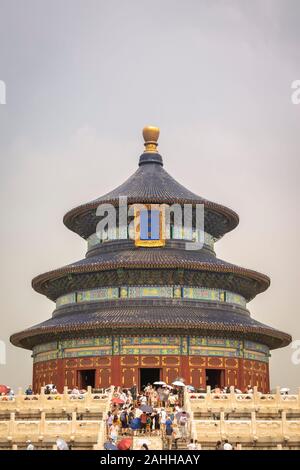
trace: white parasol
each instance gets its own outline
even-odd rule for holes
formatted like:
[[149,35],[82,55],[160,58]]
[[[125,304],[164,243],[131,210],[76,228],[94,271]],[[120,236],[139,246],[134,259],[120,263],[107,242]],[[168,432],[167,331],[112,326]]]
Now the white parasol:
[[181,387],[185,387],[185,385],[182,381],[176,380],[178,381],[174,381],[172,384],[172,385]]
[[59,437],[56,441],[56,443],[58,450],[69,450],[69,447],[65,440],[64,440],[60,438]]

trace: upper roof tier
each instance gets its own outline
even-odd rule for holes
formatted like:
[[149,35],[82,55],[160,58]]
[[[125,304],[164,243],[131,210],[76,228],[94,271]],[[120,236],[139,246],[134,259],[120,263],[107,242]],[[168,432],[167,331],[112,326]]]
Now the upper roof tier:
[[95,232],[99,218],[96,214],[96,209],[100,204],[109,203],[115,206],[119,206],[119,197],[127,197],[128,204],[139,203],[163,203],[171,205],[175,203],[181,204],[204,204],[205,210],[205,230],[216,238],[220,238],[226,233],[232,230],[238,225],[239,219],[237,214],[229,208],[207,200],[186,189],[164,170],[162,157],[157,151],[157,142],[159,134],[159,129],[149,126],[143,129],[143,134],[145,142],[145,152],[140,156],[139,163],[139,167],[134,174],[118,187],[110,192],[92,201],[74,208],[64,215],[64,224],[70,229],[86,239]]

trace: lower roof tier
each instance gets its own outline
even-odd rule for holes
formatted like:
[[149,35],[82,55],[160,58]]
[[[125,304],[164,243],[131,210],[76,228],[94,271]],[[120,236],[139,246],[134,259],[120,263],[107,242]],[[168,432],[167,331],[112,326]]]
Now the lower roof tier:
[[46,343],[53,340],[77,336],[82,337],[93,334],[94,335],[133,334],[188,334],[206,336],[225,336],[256,341],[266,345],[271,349],[287,346],[291,341],[291,336],[259,322],[252,318],[247,314],[225,308],[207,305],[199,306],[169,306],[165,305],[139,306],[121,306],[116,304],[95,310],[83,310],[79,309],[54,316],[48,320],[11,336],[11,342],[16,346],[31,349],[38,344]]

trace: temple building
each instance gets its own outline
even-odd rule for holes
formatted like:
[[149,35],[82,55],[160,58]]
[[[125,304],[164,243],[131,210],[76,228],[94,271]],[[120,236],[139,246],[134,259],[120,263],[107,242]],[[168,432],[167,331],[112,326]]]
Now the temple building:
[[[143,129],[145,149],[139,159],[139,168],[122,185],[105,195],[71,210],[64,216],[64,225],[87,241],[87,252],[84,259],[38,276],[32,282],[33,288],[56,303],[51,319],[12,335],[11,342],[16,346],[33,351],[33,385],[36,392],[43,384],[54,383],[61,392],[63,386],[85,388],[89,385],[95,388],[107,387],[112,384],[129,387],[135,383],[140,387],[146,383],[162,380],[168,383],[180,378],[197,388],[231,385],[242,390],[249,384],[264,392],[269,392],[269,359],[271,350],[287,346],[291,340],[291,336],[252,319],[246,304],[269,287],[270,281],[266,275],[231,264],[216,257],[215,245],[218,240],[238,225],[238,215],[232,210],[194,194],[176,181],[164,170],[162,157],[157,150],[159,129],[150,126]],[[202,207],[204,225],[197,224]]]

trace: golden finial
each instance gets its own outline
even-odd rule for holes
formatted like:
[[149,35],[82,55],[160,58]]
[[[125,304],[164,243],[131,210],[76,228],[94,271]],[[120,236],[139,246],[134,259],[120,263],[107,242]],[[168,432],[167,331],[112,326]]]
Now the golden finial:
[[150,126],[145,126],[143,130],[143,136],[145,143],[144,142],[145,148],[145,153],[150,153],[157,152],[157,148],[158,144],[157,142],[159,137],[160,131],[158,127]]

